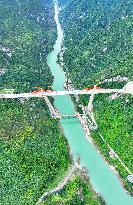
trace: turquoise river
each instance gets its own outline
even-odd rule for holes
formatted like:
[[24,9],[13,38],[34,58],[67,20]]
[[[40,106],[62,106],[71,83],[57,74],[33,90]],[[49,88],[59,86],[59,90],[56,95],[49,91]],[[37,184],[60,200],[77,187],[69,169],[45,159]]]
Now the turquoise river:
[[[88,175],[90,179],[92,185],[95,191],[101,194],[104,199],[108,205],[133,205],[133,199],[126,193],[119,180],[117,176],[111,170],[107,164],[96,149],[87,139],[83,129],[78,119],[76,118],[71,118],[67,119],[62,119],[60,122],[64,131],[65,136],[67,139],[73,155],[75,161],[79,155],[81,160],[80,159],[81,166],[85,166],[88,171]],[[58,36],[54,46],[54,50],[48,55],[47,60],[48,65],[54,77],[53,90],[62,90],[66,89],[63,86],[66,81],[66,78],[64,73],[60,66],[57,64],[57,60],[59,52],[61,51],[61,47],[63,42],[63,31],[60,24],[58,16],[59,14],[58,2],[55,0],[55,21],[57,26],[57,30]],[[54,103],[55,107],[59,110],[61,114],[74,114],[74,106],[70,96],[56,96]]]

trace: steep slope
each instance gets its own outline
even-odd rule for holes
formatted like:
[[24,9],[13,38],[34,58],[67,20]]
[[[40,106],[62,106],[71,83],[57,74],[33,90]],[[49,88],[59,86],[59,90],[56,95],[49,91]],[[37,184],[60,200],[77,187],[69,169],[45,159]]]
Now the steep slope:
[[83,181],[79,175],[75,176],[74,176],[69,183],[63,188],[65,189],[59,190],[61,191],[57,193],[59,194],[54,194],[48,197],[45,202],[40,205],[57,205],[61,204],[68,205],[101,205],[99,204],[104,205],[105,203],[102,198],[98,195],[95,195],[95,194],[92,189],[88,181],[88,184],[84,179]]
[[[64,68],[72,82],[76,88],[82,88],[98,84],[102,87],[122,88],[126,83],[126,81],[121,82],[121,80],[124,76],[129,81],[133,80],[133,35],[133,1],[129,0],[125,1],[126,0],[92,0],[88,1],[84,0],[73,0],[63,8],[61,16],[62,25],[65,33],[64,46],[65,47],[64,60],[65,65]],[[109,95],[100,95],[95,98],[94,103],[94,113],[99,126],[97,131],[93,132],[92,135],[94,138],[95,142],[101,151],[106,157],[110,163],[115,166],[116,170],[118,170],[124,181],[126,188],[131,192],[132,187],[131,183],[128,182],[127,177],[129,174],[121,164],[115,159],[111,159],[109,155],[109,150],[100,137],[99,133],[102,133],[104,138],[120,157],[124,164],[132,171],[132,137],[132,122],[133,118],[132,103],[132,97],[127,95],[120,97],[115,100],[110,100]],[[79,103],[88,104],[88,97],[81,97]],[[113,80],[113,77],[117,77],[117,81]],[[108,83],[107,79],[111,79]]]
[[[76,81],[76,86],[86,86],[98,83],[107,77],[115,76],[119,74],[123,76],[126,74],[131,80],[132,76],[131,72],[132,66],[132,48],[133,44],[132,39],[132,27],[133,1],[119,1],[121,0],[114,1],[106,0],[94,1],[95,0],[88,1],[82,0],[78,1],[74,0],[62,11],[62,23],[64,27],[65,33],[65,46],[67,46],[67,49],[65,53],[65,62],[70,72],[70,77]],[[75,67],[76,69],[76,76],[75,73]],[[83,77],[86,75],[86,78]]]
[[[68,145],[63,134],[59,128],[59,121],[51,119],[48,109],[43,99],[28,99],[6,100],[0,100],[0,150],[1,148],[0,169],[1,198],[0,205],[10,205],[34,205],[45,191],[57,186],[62,179],[72,161],[70,158]],[[55,23],[53,18],[54,12],[52,0],[33,0],[5,0],[0,2],[0,11],[1,15],[0,20],[1,25],[0,30],[0,92],[29,92],[35,89],[34,86],[42,86],[43,88],[47,88],[51,86],[54,81],[49,68],[47,65],[47,55],[52,50],[56,35]],[[101,204],[101,199],[79,177],[75,176],[65,189],[60,192],[64,194],[66,199],[69,194],[69,199],[66,200],[66,205],[71,201],[77,204],[84,204],[90,200],[96,204]],[[51,204],[51,199],[47,199],[45,204]],[[54,199],[52,205],[55,201],[55,196]],[[81,201],[81,194],[83,198]],[[64,197],[61,198],[62,202]],[[78,194],[80,190],[80,195]],[[83,195],[89,193],[85,196]]]
[[[35,204],[43,192],[44,191],[56,185],[66,171],[70,163],[70,160],[68,146],[64,137],[58,127],[58,121],[52,120],[47,107],[43,99],[20,99],[16,100],[0,100],[0,142],[1,156],[0,160],[1,186],[1,205],[30,204]],[[11,88],[16,92],[21,92],[35,90],[34,86],[44,86],[45,88],[52,85],[53,78],[47,65],[46,60],[47,55],[52,48],[55,38],[56,31],[53,16],[54,12],[53,7],[48,1],[22,1],[10,0],[8,1],[0,1],[0,13],[2,14],[0,20],[1,25],[0,36],[0,54],[1,58],[0,63],[1,70],[0,83],[0,89],[1,93],[6,87],[5,91],[12,92]]]
[[52,84],[52,78],[49,69],[46,62],[46,58],[48,53],[52,48],[55,39],[55,35],[52,35],[56,32],[55,28],[54,19],[50,17],[54,14],[54,11],[46,1],[33,2],[29,1],[17,1],[5,1],[0,3],[1,5],[0,9],[1,15],[0,21],[1,27],[0,34],[1,32],[0,41],[0,57],[1,61],[0,63],[0,67],[6,71],[4,75],[1,75],[0,80],[0,89],[7,87],[13,89],[17,92],[29,91],[33,89],[34,86],[47,86]]

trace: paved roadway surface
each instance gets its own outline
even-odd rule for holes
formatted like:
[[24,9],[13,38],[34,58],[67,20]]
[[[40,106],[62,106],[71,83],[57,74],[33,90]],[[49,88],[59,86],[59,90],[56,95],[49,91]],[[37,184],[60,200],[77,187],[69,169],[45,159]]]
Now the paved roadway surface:
[[114,93],[129,94],[133,94],[133,89],[127,88],[129,89],[104,89],[100,88],[102,89],[97,89],[85,90],[87,89],[82,90],[78,90],[62,91],[46,91],[34,92],[28,93],[12,94],[0,94],[0,98],[7,98],[5,99],[12,98],[10,99],[15,98],[28,98],[37,97],[52,96],[56,96],[60,95],[58,96],[69,95],[74,95],[72,94],[77,95],[88,94],[92,94],[109,93]]

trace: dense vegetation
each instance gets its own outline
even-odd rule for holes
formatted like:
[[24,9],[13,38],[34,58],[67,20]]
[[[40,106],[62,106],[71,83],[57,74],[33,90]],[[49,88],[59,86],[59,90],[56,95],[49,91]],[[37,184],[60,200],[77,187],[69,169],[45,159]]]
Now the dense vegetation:
[[[113,149],[117,151],[118,155],[122,158],[125,164],[133,171],[132,155],[133,151],[132,143],[131,139],[132,131],[132,114],[131,101],[129,100],[129,96],[123,96],[115,100],[109,102],[108,97],[105,98],[104,99],[102,95],[98,97],[98,102],[96,98],[94,106],[95,104],[94,111],[95,109],[95,114],[99,128],[105,137],[105,138],[109,143]],[[101,106],[101,104],[107,105],[105,106]],[[108,122],[108,124],[105,123]]]
[[[88,87],[93,85],[98,84],[102,87],[111,88],[122,88],[126,82],[118,83],[120,82],[113,82],[113,77],[119,76],[123,77],[127,77],[129,81],[133,80],[133,57],[132,59],[133,51],[133,0],[98,0],[100,1],[92,0],[88,1],[84,0],[71,0],[69,4],[67,3],[61,13],[61,20],[65,35],[64,45],[66,49],[64,55],[65,65],[64,69],[68,72],[68,75],[75,87],[80,88]],[[106,146],[100,138],[98,132],[99,131],[101,132],[109,144],[115,150],[127,167],[132,168],[131,164],[132,142],[132,131],[133,133],[132,124],[133,117],[132,104],[132,97],[127,95],[112,101],[105,95],[97,96],[94,102],[94,109],[96,120],[99,126],[99,130],[92,134],[101,152],[105,154],[107,158],[114,165],[115,163],[117,169],[125,181],[128,190],[131,192],[131,183],[127,183],[127,176],[128,174],[122,166],[118,164],[117,160],[113,160],[109,159],[109,151]],[[79,98],[82,103],[87,106],[88,100],[88,96]],[[100,83],[106,79],[112,79],[112,82],[108,83]]]
[[0,111],[1,115],[0,122],[0,134],[1,138],[0,142],[1,150],[1,164],[0,168],[1,176],[1,205],[10,204],[14,205],[21,204],[34,204],[45,190],[49,189],[58,184],[62,177],[65,173],[70,163],[67,144],[58,128],[58,122],[54,120],[51,120],[46,107],[43,100],[39,100],[29,100],[22,104],[17,101],[8,101],[10,102],[1,101]]
[[47,1],[31,1],[19,1],[12,0],[8,1],[0,1],[0,10],[1,16],[0,21],[1,27],[0,34],[0,46],[9,50],[5,51],[0,48],[0,69],[6,69],[5,74],[1,76],[0,81],[0,89],[6,88],[11,89],[15,89],[16,92],[31,91],[34,86],[42,86],[46,87],[52,84],[52,77],[49,69],[46,63],[46,57],[50,49],[51,51],[55,38],[56,31],[55,28],[54,19],[50,17],[54,14],[53,8],[50,9],[50,4],[47,3]]
[[98,83],[106,78],[118,75],[125,76],[125,75],[131,79],[132,79],[133,68],[132,63],[132,53],[133,43],[132,38],[133,16],[133,0],[123,1],[119,0],[115,1],[107,0],[103,0],[97,1],[93,0],[89,1],[83,0],[73,0],[63,9],[61,18],[64,31],[65,31],[65,40],[64,44],[66,48],[65,57],[65,61],[70,77],[75,83],[78,88]]
[[116,169],[122,177],[124,179],[126,188],[130,191],[131,194],[132,190],[132,185],[127,179],[128,172],[125,169],[118,161],[116,158],[112,159],[109,155],[109,150],[101,138],[100,139],[99,132],[113,149],[119,156],[123,163],[128,167],[131,172],[133,172],[133,161],[132,157],[133,149],[132,142],[133,144],[132,137],[132,131],[133,117],[132,102],[133,98],[130,96],[122,96],[119,98],[115,100],[111,101],[109,101],[109,96],[105,96],[101,95],[99,96],[95,98],[94,109],[95,117],[99,126],[98,130],[98,134],[97,132],[92,132],[92,135],[100,148],[100,149],[104,155],[105,154],[110,163],[116,167]]
[[76,174],[71,180],[68,185],[67,185],[59,192],[47,198],[44,203],[40,204],[43,205],[57,205],[61,204],[68,205],[83,205],[87,204],[92,205],[97,205],[104,204],[104,202],[101,198],[101,197],[95,194],[92,190],[92,188],[78,176]]
[[[14,205],[17,204],[35,204],[35,203],[44,191],[56,185],[66,171],[70,163],[70,159],[67,144],[62,134],[59,130],[57,121],[51,119],[49,112],[43,100],[38,99],[25,100],[27,99],[20,99],[16,100],[0,100],[0,137],[1,157],[0,161],[1,183],[1,205],[10,204]],[[15,92],[31,91],[34,86],[42,86],[47,87],[51,85],[53,80],[49,69],[46,63],[46,58],[48,53],[51,49],[55,38],[55,29],[53,17],[53,7],[46,1],[18,1],[13,0],[9,1],[0,1],[0,13],[2,14],[0,20],[1,25],[0,48],[0,65],[1,69],[5,70],[5,74],[0,75],[0,87],[1,93],[4,88],[9,89],[14,89]]]
[[[7,205],[9,204],[14,205],[30,205],[35,204],[43,193],[45,191],[57,186],[57,185],[66,172],[71,162],[70,158],[68,145],[62,133],[59,129],[59,121],[51,119],[48,109],[43,99],[28,99],[7,100],[0,100],[0,147],[1,151],[0,164],[0,172],[1,196],[0,205]],[[0,93],[13,91],[16,93],[25,92],[29,92],[35,89],[34,86],[40,86],[47,88],[51,86],[53,81],[51,74],[46,62],[48,53],[51,51],[56,36],[55,23],[53,17],[53,5],[50,0],[32,0],[5,0],[0,2],[0,11],[1,15],[0,20],[1,25],[0,30]],[[70,189],[71,201],[76,199],[72,188],[87,190],[82,193],[84,193],[91,190],[84,187],[84,182],[78,177],[76,177],[75,181],[69,184]],[[92,202],[99,199],[93,199],[92,191],[88,193]],[[84,204],[83,203],[77,196],[76,200],[77,204]],[[64,194],[68,192],[64,190]]]

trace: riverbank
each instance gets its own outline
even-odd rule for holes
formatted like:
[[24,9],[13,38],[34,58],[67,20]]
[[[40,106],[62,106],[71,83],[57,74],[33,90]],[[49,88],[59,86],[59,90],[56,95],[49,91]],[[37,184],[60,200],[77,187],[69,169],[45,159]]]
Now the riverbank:
[[[71,166],[65,175],[62,180],[58,185],[58,186],[50,190],[43,193],[36,205],[45,205],[50,203],[52,204],[56,202],[57,202],[57,204],[61,203],[61,200],[64,204],[68,205],[66,204],[70,203],[73,197],[69,197],[71,196],[73,192],[79,201],[75,200],[79,203],[84,201],[85,204],[91,203],[95,202],[96,205],[102,204],[101,205],[105,204],[104,200],[102,198],[99,194],[94,192],[91,185],[89,180],[87,176],[86,170],[80,167],[79,162]],[[68,190],[66,194],[65,195],[66,200],[65,198],[66,203],[63,201],[65,200],[60,197],[59,199],[59,197],[67,188]],[[69,189],[67,187],[72,187],[72,183],[74,182],[77,181],[70,193],[70,188]],[[85,195],[83,195],[83,189],[85,189],[86,190]],[[81,184],[82,183],[82,187],[80,183],[78,185],[79,180]],[[69,192],[69,196],[68,198],[67,195]],[[75,187],[77,189],[74,191]],[[78,178],[78,182],[77,180]],[[76,194],[75,193],[76,191]]]
[[[13,204],[14,205],[20,205],[25,204],[30,205],[34,205],[37,200],[43,191],[50,188],[55,185],[66,171],[71,160],[70,160],[68,147],[65,139],[58,127],[57,121],[53,120],[49,114],[49,111],[43,99],[38,98],[34,99],[20,99],[16,100],[12,99],[0,99],[0,147],[1,151],[0,168],[1,193],[0,204],[5,205]],[[17,93],[25,92],[33,91],[35,86],[41,86],[46,89],[53,83],[53,78],[46,62],[48,53],[52,51],[53,46],[56,39],[56,34],[55,23],[53,18],[54,8],[50,1],[44,0],[45,1],[36,0],[32,3],[29,1],[0,1],[1,24],[2,32],[0,36],[2,44],[0,51],[1,58],[0,67],[3,68],[0,72],[0,80],[1,84],[0,88],[0,92],[12,93],[13,91]],[[40,21],[36,21],[38,17]]]
[[64,187],[72,177],[76,168],[76,166],[71,167],[68,171],[67,170],[66,176],[63,177],[63,179],[56,188],[53,188],[53,189],[43,193],[43,194],[40,198],[38,202],[37,201],[36,205],[40,205],[45,199],[46,198],[53,194],[58,192],[62,189],[64,188]]
[[[94,133],[99,131],[98,125],[94,117],[93,103],[93,101],[92,101],[90,106],[89,107],[91,107],[91,109],[89,112],[88,110],[88,106],[85,106],[84,105],[80,103],[80,107],[82,107],[82,113],[86,114],[85,115],[84,117],[79,115],[79,117],[78,117],[83,128],[88,141],[94,146],[102,157],[103,159],[110,168],[110,169],[118,178],[125,191],[126,192],[132,196],[132,193],[131,182],[127,182],[127,176],[131,175],[132,177],[132,173],[129,169],[122,161],[116,152],[115,151],[115,156],[111,159],[110,153],[112,149],[114,153],[114,151],[112,148],[105,140],[101,135],[99,132],[99,138],[101,138],[105,146],[105,148],[104,149],[108,151],[106,152],[104,152],[101,148],[94,136],[95,136]],[[75,111],[77,110],[78,104],[77,97],[73,97],[73,99],[75,106]],[[68,81],[72,83],[70,84],[66,87],[70,90],[72,89],[73,90],[75,89],[74,86],[71,81],[69,79]],[[88,119],[88,115],[89,117],[93,123],[88,123],[91,121],[89,120]],[[90,96],[90,100],[91,102],[91,98]],[[114,158],[114,160],[113,162],[113,158]],[[74,99],[76,98],[76,100]],[[88,104],[90,104],[89,102]],[[118,159],[118,163],[117,161]],[[63,70],[63,67],[62,68]]]
[[[89,142],[90,143],[98,150],[100,155],[101,155],[103,159],[110,168],[111,171],[114,172],[119,179],[124,189],[124,179],[123,181],[119,174],[119,173],[113,165],[108,162],[110,161],[106,158],[105,157],[101,151],[99,151],[99,147],[91,136],[90,126],[91,126],[87,121],[88,117],[87,119],[87,113],[89,113],[89,115],[94,124],[95,124],[96,128],[94,128],[94,130],[99,128],[95,120],[93,110],[93,103],[94,95],[92,101],[90,96],[89,106],[85,107],[82,103],[82,106],[80,103],[80,105],[84,114],[86,111],[86,115],[83,117],[79,115],[78,118],[84,130],[86,137]],[[64,47],[63,47],[58,57],[58,62],[60,65],[60,67],[63,71],[65,64],[63,58],[63,57],[65,51]],[[72,90],[74,90],[75,89],[73,84],[71,80],[69,79],[67,79],[69,84],[68,83],[67,88],[65,85],[65,89]],[[79,96],[76,96],[75,108],[75,112],[77,113],[76,108],[78,105]],[[67,77],[65,70],[64,72],[66,77]],[[88,111],[89,108],[87,107],[89,107],[92,108]],[[73,99],[74,101],[74,98]]]
[[[95,191],[101,194],[105,200],[109,205],[119,205],[117,204],[125,205],[126,201],[127,203],[132,204],[129,196],[125,192],[121,186],[119,181],[115,174],[111,172],[109,168],[102,158],[98,151],[94,147],[86,138],[85,133],[80,123],[79,119],[75,118],[71,119],[62,119],[60,122],[64,132],[72,151],[74,160],[75,162],[80,155],[80,161],[81,167],[86,167],[88,175],[89,175],[91,183]],[[60,67],[57,63],[58,58],[57,57],[61,50],[61,46],[63,42],[63,32],[59,21],[56,17],[57,28],[58,33],[58,37],[54,46],[54,50],[50,54],[48,57],[48,64],[54,77],[53,90],[65,90],[63,87],[66,81],[66,77]],[[61,114],[74,114],[75,112],[73,103],[70,96],[56,96],[54,102],[54,106],[58,109]],[[55,13],[57,10],[56,16],[57,18],[58,10],[57,12],[58,7],[56,3],[55,8]],[[95,164],[99,167],[95,170]],[[113,188],[111,187],[113,183]]]

